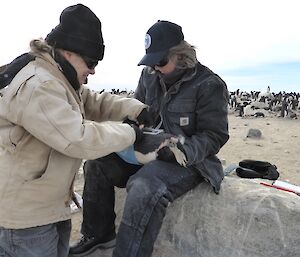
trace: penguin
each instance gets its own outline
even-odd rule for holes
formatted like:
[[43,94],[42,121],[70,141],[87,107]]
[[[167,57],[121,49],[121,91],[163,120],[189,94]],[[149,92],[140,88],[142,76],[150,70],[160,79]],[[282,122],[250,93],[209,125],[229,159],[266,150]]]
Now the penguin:
[[124,161],[134,164],[141,165],[145,164],[149,162],[157,159],[158,155],[158,151],[164,147],[168,147],[173,153],[178,164],[186,168],[187,159],[183,149],[178,149],[178,141],[182,145],[184,145],[185,139],[183,136],[175,136],[171,134],[160,131],[156,131],[152,132],[150,131],[144,130],[143,135],[144,133],[142,140],[117,153]]

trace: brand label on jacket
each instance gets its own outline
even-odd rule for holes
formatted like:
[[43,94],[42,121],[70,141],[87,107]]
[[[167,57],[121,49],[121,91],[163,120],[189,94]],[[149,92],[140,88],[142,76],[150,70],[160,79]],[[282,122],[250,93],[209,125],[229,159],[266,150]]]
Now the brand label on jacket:
[[189,125],[189,117],[180,117],[180,126],[185,126]]

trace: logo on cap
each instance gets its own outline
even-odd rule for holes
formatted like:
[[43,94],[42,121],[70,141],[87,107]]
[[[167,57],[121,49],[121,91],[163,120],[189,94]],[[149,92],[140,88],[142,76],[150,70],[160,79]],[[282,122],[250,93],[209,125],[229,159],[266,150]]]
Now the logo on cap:
[[145,43],[145,49],[148,49],[150,47],[151,43],[151,36],[148,34],[145,35],[145,40],[144,45]]

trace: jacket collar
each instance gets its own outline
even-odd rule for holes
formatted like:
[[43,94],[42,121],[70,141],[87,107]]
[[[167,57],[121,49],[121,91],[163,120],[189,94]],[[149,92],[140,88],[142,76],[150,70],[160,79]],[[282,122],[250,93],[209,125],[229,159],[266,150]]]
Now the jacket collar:
[[168,87],[167,86],[164,81],[164,80],[161,76],[157,75],[160,79],[160,83],[162,87],[163,92],[167,93],[166,92],[171,88],[171,93],[177,93],[179,89],[184,82],[192,80],[197,74],[199,67],[202,66],[198,61],[198,63],[195,67],[184,70],[184,71],[181,78],[177,80],[174,84]]

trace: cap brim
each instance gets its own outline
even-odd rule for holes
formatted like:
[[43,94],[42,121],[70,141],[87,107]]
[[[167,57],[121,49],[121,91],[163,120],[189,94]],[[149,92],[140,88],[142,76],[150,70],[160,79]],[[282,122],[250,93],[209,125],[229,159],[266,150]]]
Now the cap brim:
[[153,66],[157,64],[165,57],[168,52],[168,49],[167,51],[163,51],[154,53],[149,53],[145,55],[144,56],[138,64],[138,66],[143,65],[149,66]]

